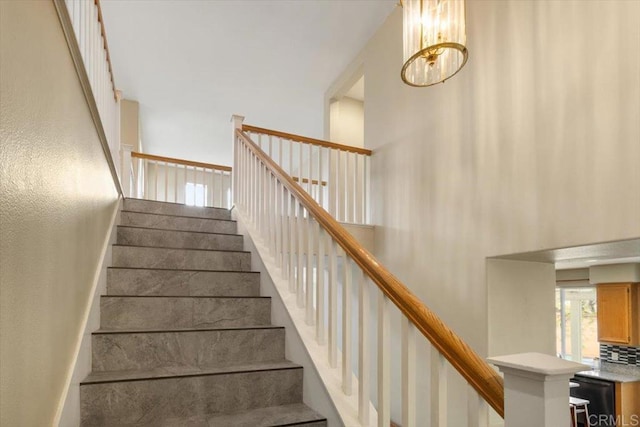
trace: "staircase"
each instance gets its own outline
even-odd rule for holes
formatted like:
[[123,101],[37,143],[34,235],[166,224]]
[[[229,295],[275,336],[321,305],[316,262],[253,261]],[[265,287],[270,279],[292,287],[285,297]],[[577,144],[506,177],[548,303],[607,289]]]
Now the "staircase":
[[81,414],[83,426],[266,426],[326,426],[326,419],[302,403],[303,368],[284,359],[285,328],[271,325],[270,298],[259,296],[259,273],[250,272],[250,253],[242,251],[243,237],[235,234],[236,224],[225,209],[190,207],[178,204],[126,199],[112,252],[113,266],[108,270],[107,293],[101,300],[101,327],[92,337],[92,372],[81,384]]

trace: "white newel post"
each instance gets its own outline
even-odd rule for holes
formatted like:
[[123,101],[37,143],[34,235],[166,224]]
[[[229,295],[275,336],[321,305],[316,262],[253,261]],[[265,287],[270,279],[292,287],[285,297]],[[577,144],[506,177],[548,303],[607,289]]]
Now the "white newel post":
[[231,206],[234,206],[236,201],[237,196],[236,192],[236,188],[238,176],[238,168],[236,163],[237,159],[237,147],[235,134],[236,130],[242,130],[243,120],[244,122],[245,117],[240,115],[235,114],[231,116],[232,130],[232,143],[233,161],[232,159],[233,168],[231,174],[231,194],[233,199],[231,202]]
[[121,144],[121,158],[122,162],[121,167],[121,174],[122,180],[121,184],[123,193],[125,197],[133,197],[132,193],[131,178],[132,159],[131,154],[133,150],[133,145]]
[[505,427],[562,427],[570,425],[569,397],[569,379],[577,372],[589,369],[588,366],[540,353],[523,353],[519,354],[487,358],[488,362],[499,367],[504,374],[505,410]]

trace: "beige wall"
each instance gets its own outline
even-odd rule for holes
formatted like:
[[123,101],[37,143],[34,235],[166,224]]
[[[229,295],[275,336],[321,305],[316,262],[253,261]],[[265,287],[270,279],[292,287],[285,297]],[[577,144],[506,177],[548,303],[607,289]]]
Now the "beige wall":
[[117,201],[117,193],[72,62],[52,1],[0,1],[0,104],[2,141],[0,155],[0,280],[1,284],[0,311],[1,344],[0,353],[0,424],[4,426],[46,426],[52,424],[69,380],[99,259]]
[[372,171],[373,219],[378,257],[483,356],[488,352],[486,257],[519,252],[639,237],[640,225],[640,1],[581,1],[488,0],[467,2],[469,62],[459,74],[444,84],[418,90],[403,84],[399,75],[402,64],[401,11],[398,7],[356,60],[363,64],[366,81],[365,147],[374,149]]
[[330,141],[352,146],[364,147],[364,102],[348,97],[344,97],[330,104]]
[[120,119],[121,127],[120,132],[121,144],[132,146],[134,151],[141,152],[143,151],[140,133],[139,108],[139,104],[137,101],[122,99],[120,105],[120,113],[121,115]]

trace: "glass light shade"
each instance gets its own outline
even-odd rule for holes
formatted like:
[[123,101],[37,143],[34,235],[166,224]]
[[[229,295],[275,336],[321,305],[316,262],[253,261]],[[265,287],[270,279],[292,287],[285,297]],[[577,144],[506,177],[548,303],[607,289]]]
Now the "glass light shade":
[[401,72],[402,80],[408,85],[420,87],[428,86],[442,82],[452,77],[464,66],[468,57],[468,52],[465,46],[466,40],[465,17],[465,5],[464,0],[403,0],[403,11],[404,65]]

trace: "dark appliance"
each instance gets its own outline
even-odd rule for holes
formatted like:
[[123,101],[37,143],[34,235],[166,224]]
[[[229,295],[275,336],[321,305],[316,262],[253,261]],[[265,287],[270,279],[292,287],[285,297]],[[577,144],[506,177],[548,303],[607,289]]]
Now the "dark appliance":
[[571,381],[579,384],[579,387],[575,387],[570,389],[571,396],[589,400],[589,406],[590,422],[592,427],[615,427],[615,383],[609,381],[582,376],[578,374]]

